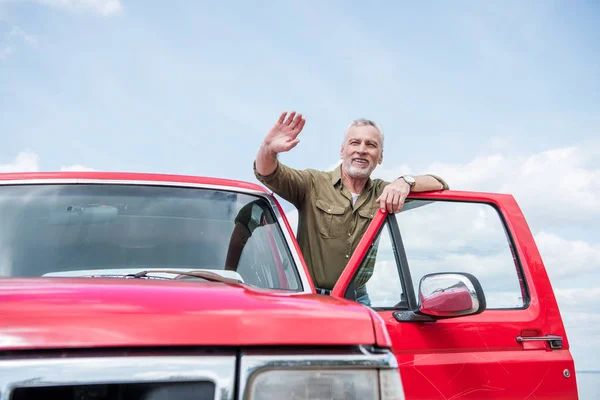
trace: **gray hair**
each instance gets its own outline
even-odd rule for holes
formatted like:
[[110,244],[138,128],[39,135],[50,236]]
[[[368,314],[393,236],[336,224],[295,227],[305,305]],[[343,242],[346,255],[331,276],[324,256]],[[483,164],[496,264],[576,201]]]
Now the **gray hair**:
[[380,136],[381,144],[381,149],[383,152],[384,142],[384,134],[383,130],[380,125],[375,122],[375,121],[364,118],[360,118],[351,122],[347,128],[345,137],[346,136],[351,128],[359,126],[371,126],[375,128],[378,132]]

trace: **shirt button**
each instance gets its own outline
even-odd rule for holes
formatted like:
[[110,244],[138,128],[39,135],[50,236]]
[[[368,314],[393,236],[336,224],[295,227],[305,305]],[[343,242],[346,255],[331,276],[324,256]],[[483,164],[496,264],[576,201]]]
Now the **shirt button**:
[[331,209],[328,209],[328,212],[331,212]]
[[346,258],[349,258],[349,255],[347,253]]
[[348,234],[349,238],[351,235],[350,231]]

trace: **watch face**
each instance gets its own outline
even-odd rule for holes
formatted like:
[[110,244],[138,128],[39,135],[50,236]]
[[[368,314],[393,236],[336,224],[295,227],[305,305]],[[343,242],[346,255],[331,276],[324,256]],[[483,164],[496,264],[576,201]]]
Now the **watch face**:
[[403,176],[403,179],[409,183],[410,184],[414,184],[415,182],[414,178],[412,176],[408,175],[407,176]]

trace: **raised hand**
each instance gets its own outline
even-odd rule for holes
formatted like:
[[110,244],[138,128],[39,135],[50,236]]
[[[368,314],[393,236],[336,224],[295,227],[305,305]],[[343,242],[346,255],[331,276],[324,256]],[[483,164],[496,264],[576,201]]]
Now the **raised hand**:
[[287,112],[283,112],[278,120],[270,130],[265,138],[264,143],[270,152],[277,153],[289,151],[297,145],[300,140],[296,138],[302,130],[305,124],[305,120],[300,113],[297,116],[295,110],[286,118]]

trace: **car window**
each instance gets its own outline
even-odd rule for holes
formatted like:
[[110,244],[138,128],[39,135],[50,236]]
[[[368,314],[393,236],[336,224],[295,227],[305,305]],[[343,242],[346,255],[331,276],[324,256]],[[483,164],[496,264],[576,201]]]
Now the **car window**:
[[403,284],[398,266],[396,249],[393,243],[389,224],[386,222],[367,253],[353,281],[353,287],[356,293],[356,300],[368,306],[375,308],[407,308],[405,292]]
[[369,251],[370,255],[362,263],[355,278],[373,268],[372,276],[366,286],[374,307],[392,307],[399,308],[406,303],[396,303],[406,291],[406,285],[411,285],[413,292],[418,293],[420,280],[427,274],[446,272],[461,272],[473,274],[479,281],[485,293],[488,309],[512,309],[524,307],[527,303],[526,287],[511,239],[506,230],[501,216],[492,205],[472,202],[415,200],[410,200],[400,213],[388,217],[396,221],[405,253],[410,282],[398,272],[399,258],[397,249],[391,245],[390,223],[386,222],[380,234],[381,239],[376,255],[374,248]]
[[142,185],[96,184],[49,184],[45,185],[0,185],[0,275],[9,277],[71,275],[117,276],[126,272],[151,269],[208,270],[264,288],[301,290],[299,276],[280,228],[266,200],[249,194],[213,189]]

